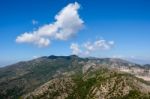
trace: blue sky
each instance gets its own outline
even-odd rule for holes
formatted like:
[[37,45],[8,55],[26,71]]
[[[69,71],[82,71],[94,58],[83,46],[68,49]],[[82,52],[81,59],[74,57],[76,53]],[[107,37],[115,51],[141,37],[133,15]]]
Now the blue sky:
[[[150,0],[0,0],[0,53],[0,66],[17,62],[17,61],[26,60],[41,56],[56,55],[64,55],[77,54],[86,56],[107,57],[112,57],[123,58],[137,61],[144,63],[150,63],[150,28]],[[75,1],[80,7],[74,11],[78,13],[75,15],[76,21],[71,20],[70,24],[78,21],[80,22],[75,24],[78,26],[77,31],[73,29],[76,32],[72,32],[71,36],[67,36],[65,40],[55,37],[50,37],[50,44],[46,44],[44,47],[39,45],[37,40],[32,42],[22,41],[16,42],[17,37],[20,36],[26,32],[32,34],[33,32],[46,25],[51,24],[58,23],[55,17],[56,15],[61,16],[60,11],[63,12],[63,9],[68,7],[69,3],[75,6]],[[104,43],[98,46],[96,42]],[[88,53],[82,53],[86,51]],[[61,26],[59,30],[62,28]]]

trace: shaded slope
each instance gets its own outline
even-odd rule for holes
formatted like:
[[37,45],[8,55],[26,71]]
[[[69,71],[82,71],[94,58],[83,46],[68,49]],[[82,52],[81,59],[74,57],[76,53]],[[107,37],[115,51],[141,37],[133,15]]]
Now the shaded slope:
[[21,62],[5,68],[0,69],[0,98],[2,99],[11,98],[15,98],[20,96],[24,93],[30,92],[31,91],[41,85],[53,78],[59,76],[61,76],[61,73],[64,72],[68,71],[75,70],[74,68],[79,69],[77,68],[81,65],[79,64],[78,63],[80,58],[73,56],[68,56],[64,57],[59,57],[56,59],[52,59],[49,57],[44,57],[40,58],[30,61],[25,62]]

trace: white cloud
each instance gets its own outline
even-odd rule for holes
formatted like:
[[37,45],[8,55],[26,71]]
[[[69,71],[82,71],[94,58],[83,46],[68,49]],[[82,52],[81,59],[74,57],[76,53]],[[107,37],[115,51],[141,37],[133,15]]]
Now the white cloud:
[[25,33],[17,37],[16,42],[21,43],[32,43],[36,45],[38,45],[38,47],[44,47],[49,45],[50,44],[50,40],[46,38],[41,37],[35,33],[34,34],[30,33]]
[[114,58],[124,58],[124,56],[120,55],[114,55],[110,57]]
[[76,43],[72,43],[70,47],[71,51],[72,49],[72,54],[73,54],[77,55],[81,53],[81,51],[78,44]]
[[82,44],[79,46],[80,45],[76,43],[72,43],[70,49],[71,47],[72,53],[72,54],[81,55],[85,55],[83,56],[88,55],[96,51],[106,50],[110,50],[114,45],[115,44],[114,41],[108,41],[101,39],[100,39],[93,42],[89,42],[91,41],[85,42],[86,43]]
[[31,58],[35,59],[39,57],[40,56],[34,56]]
[[32,22],[33,26],[34,25],[38,24],[38,21],[33,19]]
[[44,47],[49,45],[52,39],[53,40],[68,40],[68,39],[73,37],[83,26],[83,22],[84,23],[82,19],[80,19],[78,12],[78,8],[79,10],[80,6],[76,1],[75,3],[71,3],[69,4],[60,11],[55,17],[55,19],[56,21],[50,24],[45,25],[41,27],[37,30],[32,32],[26,32],[16,38],[16,42],[21,43],[32,43],[41,47]]
[[114,45],[114,41],[98,40],[97,41],[91,42],[86,42],[84,45],[85,48],[89,51],[102,50],[108,50]]
[[70,4],[61,11],[60,11],[58,15],[55,16],[56,21],[57,19],[56,23],[55,23],[58,28],[57,35],[56,33],[56,38],[61,40],[65,40],[75,35],[75,33],[81,29],[83,25],[83,20],[81,19],[80,18],[78,14],[78,12],[77,12],[80,7],[81,6],[77,3],[73,3],[75,4]]

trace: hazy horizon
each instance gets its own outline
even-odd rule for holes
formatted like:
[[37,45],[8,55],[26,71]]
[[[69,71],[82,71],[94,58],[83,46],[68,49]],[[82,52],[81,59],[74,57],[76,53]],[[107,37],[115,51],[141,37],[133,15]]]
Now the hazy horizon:
[[[120,58],[122,57],[96,57],[90,56],[86,56],[81,58],[91,58],[89,57],[98,58],[115,58],[113,59],[118,58],[116,59],[121,59],[134,63],[142,65],[150,64],[149,60],[135,59],[131,59],[133,58],[129,59],[124,57]],[[12,65],[17,63],[20,62],[28,61],[42,57],[46,57],[44,56],[34,56],[34,57],[26,59],[18,60],[13,60],[8,62],[4,61],[1,61],[0,63],[1,63],[0,67],[3,67]],[[64,55],[55,55],[56,56],[64,56]],[[71,54],[69,55],[65,55],[65,56],[68,56],[73,55]],[[49,56],[51,56],[50,54]]]

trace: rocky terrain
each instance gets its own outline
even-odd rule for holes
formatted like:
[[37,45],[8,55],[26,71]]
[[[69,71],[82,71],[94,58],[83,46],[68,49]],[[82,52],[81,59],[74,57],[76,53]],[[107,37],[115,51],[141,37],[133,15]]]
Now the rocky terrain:
[[130,62],[121,59],[105,58],[81,58],[77,56],[73,55],[69,56],[55,56],[47,56],[41,57],[30,61],[20,62],[0,69],[0,99],[19,99],[17,98],[24,99],[149,99],[150,97],[150,68],[148,64],[143,66]]
[[54,79],[49,82],[48,82],[36,89],[32,92],[24,96],[23,97],[23,98],[28,99],[117,99],[125,99],[129,98],[134,99],[139,99],[146,98],[146,99],[150,98],[150,84],[145,83],[144,81],[135,77],[131,75],[110,70],[103,68],[99,69],[101,70],[93,71],[82,75],[76,75],[71,78],[64,78]]

